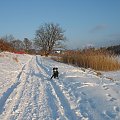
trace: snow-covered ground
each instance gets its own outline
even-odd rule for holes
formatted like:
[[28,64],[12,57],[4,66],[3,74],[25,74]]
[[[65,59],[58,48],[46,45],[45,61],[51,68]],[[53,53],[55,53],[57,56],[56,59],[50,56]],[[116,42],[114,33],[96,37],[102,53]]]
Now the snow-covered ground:
[[[4,52],[6,53],[0,53],[0,120],[120,120],[120,76],[119,71],[115,72],[104,72],[103,75],[97,76],[96,72],[92,70],[75,67],[61,63],[56,62],[48,58],[38,56],[22,55],[18,55],[10,53]],[[59,79],[50,80],[52,73],[52,67],[58,67],[59,71]]]

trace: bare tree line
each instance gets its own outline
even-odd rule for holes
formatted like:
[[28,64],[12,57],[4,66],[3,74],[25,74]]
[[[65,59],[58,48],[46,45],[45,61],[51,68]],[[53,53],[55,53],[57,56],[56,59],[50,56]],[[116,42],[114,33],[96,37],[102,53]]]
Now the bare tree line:
[[7,35],[1,38],[0,39],[0,49],[1,51],[5,51],[6,50],[11,52],[16,51],[20,51],[25,50],[23,51],[28,52],[32,47],[32,40],[31,42],[28,38],[24,38],[24,40],[23,41],[18,39],[16,39],[11,35]]
[[[45,55],[49,55],[52,51],[53,49],[64,48],[64,44],[63,43],[65,42],[66,38],[65,38],[63,29],[58,25],[60,24],[46,23],[42,25],[35,31],[35,38],[34,38],[31,40],[27,39],[29,38],[24,38],[24,40],[15,39],[13,35],[7,35],[1,38],[0,37],[0,41],[3,41],[1,42],[0,43],[2,47],[3,43],[8,43],[9,45],[12,49],[10,49],[10,51],[14,51],[14,50],[18,51],[23,50],[26,52],[29,52],[33,50],[33,49],[35,50],[39,50]],[[3,50],[1,46],[0,49],[1,50]]]

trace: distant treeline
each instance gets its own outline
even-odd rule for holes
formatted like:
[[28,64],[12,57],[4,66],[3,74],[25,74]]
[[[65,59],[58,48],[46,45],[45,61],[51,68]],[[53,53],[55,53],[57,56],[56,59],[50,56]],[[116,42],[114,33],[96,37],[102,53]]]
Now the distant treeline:
[[23,41],[15,39],[8,40],[5,38],[0,38],[0,49],[1,53],[3,51],[15,52],[22,53],[26,53],[33,54],[32,43],[29,39],[25,38]]
[[106,48],[107,50],[113,52],[115,54],[120,55],[120,45],[114,45],[116,46],[111,46]]
[[[42,54],[40,50],[35,49],[33,41],[29,40],[28,38],[24,38],[24,39],[23,41],[18,39],[14,39],[13,37],[9,36],[8,36],[4,38],[0,38],[0,51],[4,51],[15,52],[20,52],[20,51],[31,54]],[[120,45],[113,45],[115,46],[103,47],[102,47],[97,50],[102,50],[107,51],[111,54],[118,55],[120,55]],[[88,49],[84,49],[81,51],[85,51]],[[96,49],[94,48],[89,48],[92,49]]]

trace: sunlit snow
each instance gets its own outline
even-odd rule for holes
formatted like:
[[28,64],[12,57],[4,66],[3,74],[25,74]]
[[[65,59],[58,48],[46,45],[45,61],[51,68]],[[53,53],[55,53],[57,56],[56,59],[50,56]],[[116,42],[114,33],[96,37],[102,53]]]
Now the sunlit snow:
[[[0,120],[120,120],[120,71],[112,72],[102,72],[102,75],[98,76],[94,70],[89,69],[85,69],[61,63],[55,62],[49,58],[38,56],[13,54],[8,52],[2,52],[0,55]],[[59,73],[59,79],[50,79],[52,72],[52,67],[58,67]]]

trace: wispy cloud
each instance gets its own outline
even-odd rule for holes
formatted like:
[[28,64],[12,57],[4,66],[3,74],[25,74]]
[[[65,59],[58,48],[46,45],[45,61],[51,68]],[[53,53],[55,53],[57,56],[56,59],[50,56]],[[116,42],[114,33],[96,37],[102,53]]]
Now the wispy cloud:
[[92,33],[102,31],[108,28],[108,26],[104,24],[101,24],[96,26],[89,31]]

